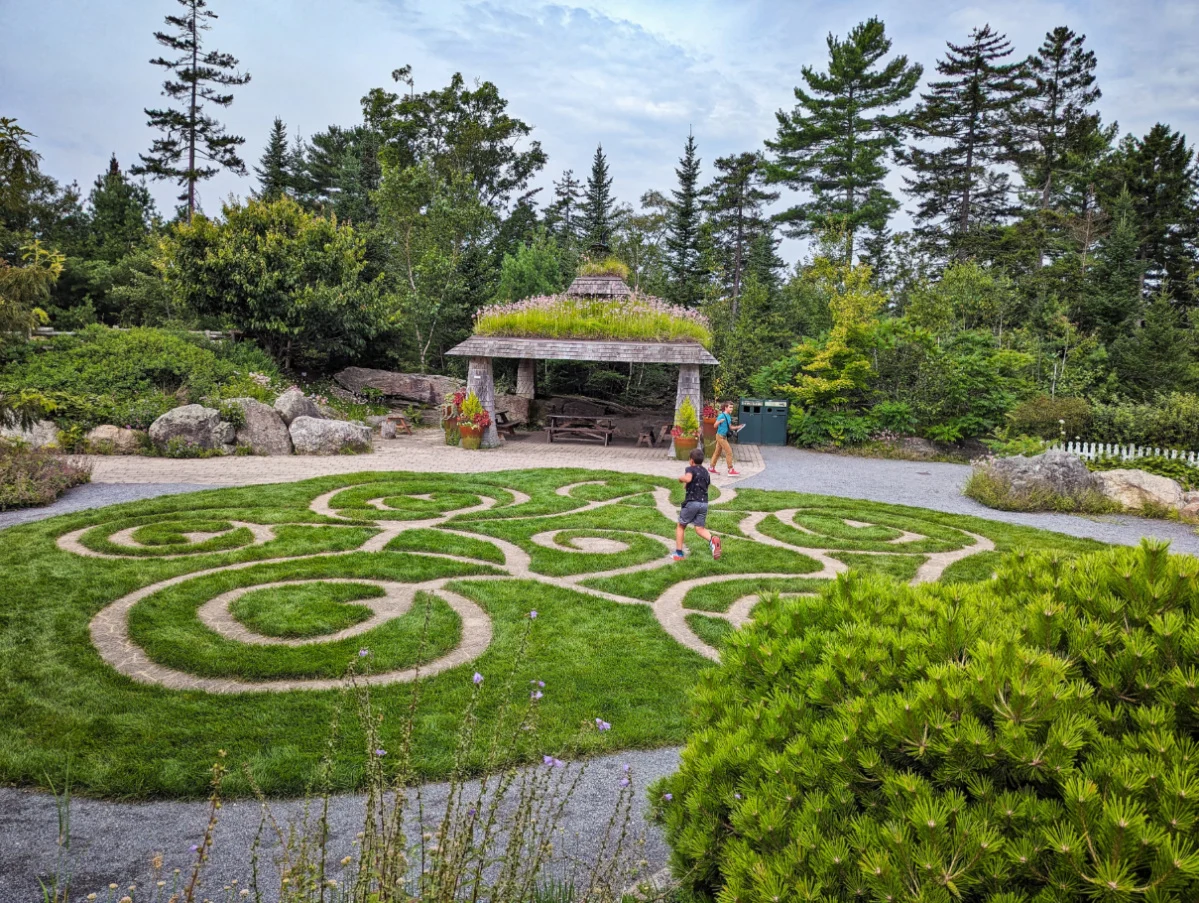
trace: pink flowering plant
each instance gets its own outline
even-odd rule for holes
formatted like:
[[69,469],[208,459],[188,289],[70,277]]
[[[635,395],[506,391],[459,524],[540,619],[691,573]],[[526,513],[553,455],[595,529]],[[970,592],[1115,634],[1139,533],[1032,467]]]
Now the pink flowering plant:
[[531,297],[520,301],[487,307],[476,312],[474,333],[481,335],[523,337],[597,339],[661,342],[696,342],[706,347],[711,347],[712,337],[708,319],[696,311],[668,303],[652,296],[635,293],[623,299],[600,299],[559,295]]

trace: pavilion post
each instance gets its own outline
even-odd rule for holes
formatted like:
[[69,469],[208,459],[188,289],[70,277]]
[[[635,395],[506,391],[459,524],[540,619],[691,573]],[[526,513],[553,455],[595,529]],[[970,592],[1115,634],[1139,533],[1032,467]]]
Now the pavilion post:
[[[675,420],[685,398],[690,398],[696,412],[697,418],[701,416],[702,408],[702,396],[699,364],[680,364],[675,406]],[[673,457],[675,452],[673,437],[670,448],[670,453]]]
[[519,361],[517,373],[515,395],[532,400],[535,396],[535,369],[536,361],[531,358],[523,358]]
[[481,447],[490,448],[499,446],[499,438],[496,426],[496,414],[495,391],[492,362],[491,357],[470,357],[467,379],[467,389],[474,392],[489,415],[491,422],[481,438]]

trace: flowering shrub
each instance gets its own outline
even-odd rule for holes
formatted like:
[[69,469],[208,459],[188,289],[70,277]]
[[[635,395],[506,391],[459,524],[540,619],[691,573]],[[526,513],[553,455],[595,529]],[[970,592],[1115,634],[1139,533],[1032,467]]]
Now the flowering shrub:
[[702,411],[702,416],[706,419],[713,419],[717,417],[719,413],[718,408],[713,404],[704,404]]
[[491,422],[490,414],[483,407],[476,393],[470,392],[461,403],[458,423],[472,425],[480,429],[485,429],[490,426]]
[[23,507],[49,504],[72,487],[90,481],[91,466],[83,461],[65,457],[44,449],[34,449],[23,443],[0,440],[0,511]]
[[534,297],[507,304],[496,305],[477,311],[474,330],[479,335],[527,337],[630,340],[664,342],[697,342],[706,347],[711,346],[712,338],[707,318],[691,309],[669,304],[657,298],[636,293],[623,299],[601,299],[555,295]]
[[1198,562],[1146,541],[1139,549],[1111,549],[1069,560],[1050,553],[1009,555],[995,579],[974,584],[906,586],[876,577],[843,576],[819,598],[771,599],[759,606],[753,623],[728,638],[720,667],[706,673],[694,694],[694,725],[679,773],[656,784],[650,796],[672,844],[674,869],[695,899],[731,901],[1037,901],[1071,903],[1094,900],[1178,903],[1199,899],[1199,849],[1194,828],[1199,812],[1199,723]]

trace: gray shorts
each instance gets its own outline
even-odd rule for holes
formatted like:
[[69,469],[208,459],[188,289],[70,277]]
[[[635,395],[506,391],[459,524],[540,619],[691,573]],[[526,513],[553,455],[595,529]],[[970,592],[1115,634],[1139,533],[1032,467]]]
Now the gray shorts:
[[708,508],[708,503],[692,501],[690,502],[685,502],[680,510],[678,523],[684,527],[688,526],[703,527],[706,525],[706,516]]

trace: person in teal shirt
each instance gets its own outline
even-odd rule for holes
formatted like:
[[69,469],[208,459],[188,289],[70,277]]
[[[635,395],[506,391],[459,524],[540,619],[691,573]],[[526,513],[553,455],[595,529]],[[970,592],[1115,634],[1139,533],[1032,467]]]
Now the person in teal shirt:
[[734,426],[732,422],[733,403],[725,403],[716,420],[716,443],[715,452],[708,468],[711,473],[717,473],[716,464],[721,456],[725,457],[728,475],[740,475],[734,468],[734,461],[731,446],[728,438],[731,432],[738,432],[744,425]]

